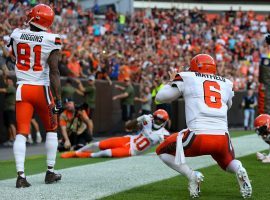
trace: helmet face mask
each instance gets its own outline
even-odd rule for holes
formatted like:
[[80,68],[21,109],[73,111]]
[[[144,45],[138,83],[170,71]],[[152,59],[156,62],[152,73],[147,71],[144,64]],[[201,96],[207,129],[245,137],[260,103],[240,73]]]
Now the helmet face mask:
[[266,114],[262,114],[258,116],[254,121],[254,126],[257,134],[262,137],[263,140],[267,142],[270,142],[270,115]]
[[268,129],[266,125],[259,127],[255,129],[256,133],[261,136],[264,136],[268,135],[268,130],[266,129]]
[[157,130],[165,126],[167,122],[167,120],[163,121],[165,120],[159,118],[155,116],[153,120],[153,127],[156,131]]

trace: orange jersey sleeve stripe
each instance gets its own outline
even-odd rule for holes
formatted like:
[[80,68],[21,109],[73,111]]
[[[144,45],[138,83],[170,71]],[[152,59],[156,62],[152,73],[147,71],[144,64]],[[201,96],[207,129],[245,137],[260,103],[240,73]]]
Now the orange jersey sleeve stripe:
[[58,45],[56,44],[61,45],[61,39],[59,38],[55,38],[55,44]]

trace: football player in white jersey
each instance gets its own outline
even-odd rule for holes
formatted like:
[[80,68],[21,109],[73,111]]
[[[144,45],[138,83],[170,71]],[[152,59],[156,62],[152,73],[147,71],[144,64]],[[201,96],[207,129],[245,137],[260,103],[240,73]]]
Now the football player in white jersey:
[[185,110],[187,129],[181,131],[168,137],[164,142],[159,145],[156,151],[163,162],[173,169],[186,176],[189,180],[189,186],[190,196],[194,198],[199,197],[200,189],[200,182],[203,181],[203,176],[200,172],[191,170],[185,162],[185,156],[190,157],[205,155],[211,155],[222,169],[235,174],[239,183],[241,196],[245,198],[250,197],[252,193],[252,188],[246,171],[239,160],[235,159],[234,153],[229,134],[227,124],[227,110],[231,107],[234,94],[232,89],[233,85],[231,81],[216,74],[216,65],[214,59],[210,56],[206,54],[199,54],[192,59],[190,65],[189,72],[174,73],[170,82],[161,89],[156,96],[156,100],[163,103],[171,102],[183,95],[185,102]]
[[139,129],[139,133],[136,135],[127,135],[122,137],[118,137],[110,138],[97,142],[89,144],[83,147],[75,152],[67,152],[62,154],[61,157],[63,158],[80,157],[78,158],[101,157],[122,157],[135,156],[141,154],[151,147],[162,142],[164,138],[170,135],[168,131],[164,127],[169,119],[168,113],[164,109],[159,109],[152,114],[154,115],[143,115],[134,120],[127,123],[126,128],[135,130]]
[[[61,175],[54,172],[54,168],[58,143],[57,134],[57,118],[56,114],[62,109],[61,97],[60,78],[58,67],[58,62],[60,54],[61,44],[59,35],[46,32],[53,22],[54,18],[54,12],[48,5],[40,4],[32,8],[27,15],[28,19],[29,29],[16,29],[12,32],[10,44],[12,47],[14,56],[16,57],[16,64],[15,69],[17,80],[16,103],[16,117],[17,133],[13,148],[18,175],[16,185],[17,188],[32,186],[27,181],[24,172],[24,167],[26,147],[26,141],[27,137],[30,133],[30,125],[32,117],[34,111],[38,114],[41,119],[46,130],[46,141],[45,145],[47,153],[47,165],[48,167],[45,178],[45,184],[52,183],[61,179]],[[52,88],[56,98],[55,104],[50,88]]]
[[[254,125],[256,132],[264,141],[265,142],[270,145],[270,115],[266,114],[262,114],[255,118]],[[256,153],[257,159],[262,161],[262,163],[270,163],[270,151],[269,152],[268,154],[258,152]],[[270,148],[268,149],[270,150]]]

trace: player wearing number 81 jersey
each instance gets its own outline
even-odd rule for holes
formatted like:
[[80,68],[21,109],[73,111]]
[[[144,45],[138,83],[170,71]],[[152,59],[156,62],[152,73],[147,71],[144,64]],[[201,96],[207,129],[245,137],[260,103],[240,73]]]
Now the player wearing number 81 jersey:
[[199,172],[194,171],[189,168],[185,162],[185,157],[191,157],[205,155],[211,155],[213,158],[222,169],[236,174],[239,183],[241,195],[245,198],[251,196],[252,190],[250,182],[246,171],[243,167],[240,161],[235,159],[234,152],[229,135],[227,121],[227,112],[232,104],[232,97],[234,96],[233,85],[231,81],[216,74],[216,65],[214,59],[210,56],[206,54],[199,54],[192,59],[190,63],[190,67],[188,72],[184,72],[171,74],[171,81],[160,90],[156,96],[156,100],[162,103],[170,102],[182,96],[185,101],[185,110],[187,129],[181,131],[168,137],[164,142],[159,145],[156,151],[163,162],[173,169],[186,176],[189,180],[189,189],[191,197],[199,197],[200,189],[200,183],[203,179],[203,175]]
[[[17,80],[16,103],[16,117],[17,133],[13,148],[18,175],[16,184],[16,188],[32,186],[26,180],[24,172],[24,166],[26,147],[26,138],[30,132],[30,125],[32,117],[34,111],[38,114],[46,130],[46,139],[47,163],[48,169],[45,178],[45,183],[51,183],[61,179],[61,175],[54,172],[54,168],[58,143],[57,134],[57,113],[62,109],[61,96],[60,79],[58,67],[58,63],[60,55],[61,43],[59,35],[46,32],[53,22],[54,18],[54,12],[48,5],[40,4],[32,8],[27,15],[28,19],[29,29],[16,29],[12,32],[10,44],[12,47],[13,53],[16,59],[16,65],[15,69]],[[51,89],[53,90],[56,98],[56,105],[51,93]]]
[[151,147],[162,142],[165,138],[169,136],[169,133],[164,127],[169,119],[168,114],[165,110],[159,109],[152,114],[154,115],[143,115],[134,120],[127,123],[126,128],[131,129],[135,129],[139,128],[139,133],[136,135],[128,135],[121,137],[116,137],[110,138],[93,143],[87,145],[75,152],[67,152],[62,154],[61,157],[64,158],[78,157],[82,158],[97,157],[120,157],[135,156],[140,154],[144,152]]
[[12,40],[13,40],[12,44],[13,50],[16,58],[16,63],[15,70],[17,78],[17,84],[23,84],[40,85],[49,86],[50,84],[49,73],[49,69],[48,59],[52,51],[57,50],[61,50],[61,42],[59,34],[54,34],[43,31],[36,32],[29,29],[15,29],[11,35]]

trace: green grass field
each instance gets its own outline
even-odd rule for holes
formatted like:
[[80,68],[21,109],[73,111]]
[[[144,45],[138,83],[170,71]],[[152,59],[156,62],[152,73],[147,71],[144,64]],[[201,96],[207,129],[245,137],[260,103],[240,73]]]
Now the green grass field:
[[[134,188],[126,191],[102,198],[105,200],[123,200],[130,199],[143,200],[147,199],[164,200],[189,199],[189,195],[187,187],[188,183],[186,179],[182,176],[177,176],[172,178]],[[239,188],[235,175],[224,172],[217,165],[198,170],[203,173],[205,177],[201,189],[202,191],[201,200],[233,200],[242,199],[239,192]],[[253,186],[253,195],[252,200],[268,200],[270,196],[270,192],[268,189],[268,181],[270,165],[263,164],[256,160],[255,155],[253,154],[240,158],[240,159],[247,170]],[[46,155],[29,156],[26,160],[25,167],[26,174],[29,175],[45,172],[46,168]],[[61,159],[58,153],[56,169],[61,169],[107,161],[113,159],[107,158],[80,159],[76,158],[70,159]],[[2,180],[16,177],[16,173],[14,160],[9,160],[7,161],[0,161],[0,180]],[[231,137],[238,137],[255,133],[252,131],[235,131],[231,133]],[[152,152],[156,149],[154,147],[147,151]],[[168,172],[172,169],[168,168]]]
[[[106,200],[119,200],[130,199],[143,200],[147,199],[164,200],[170,200],[189,199],[189,195],[187,187],[188,183],[186,179],[182,176],[179,176],[139,187],[126,191],[110,196],[101,199]],[[201,187],[202,194],[200,200],[232,200],[243,199],[240,195],[239,188],[236,178],[233,174],[230,174],[223,171],[216,165],[210,167],[198,170],[203,173],[205,177]],[[252,181],[253,191],[253,195],[252,200],[268,200],[270,196],[270,190],[268,190],[269,180],[269,174],[270,164],[263,164],[256,160],[255,154],[244,157],[240,158],[240,159],[247,170],[250,178]],[[168,170],[172,170],[169,167]]]
[[[114,158],[102,158],[80,159],[76,158],[66,159],[61,159],[58,154],[56,163],[56,169],[61,169],[90,164],[107,161]],[[33,156],[27,157],[25,164],[25,172],[27,175],[31,175],[44,172],[46,169],[46,156],[44,155],[35,155],[37,156]],[[0,161],[0,180],[2,180],[10,178],[15,178],[16,176],[16,172],[14,160],[8,160],[6,161]],[[253,134],[255,132],[251,131],[234,131],[230,133],[232,138],[233,137],[239,137],[245,135]],[[155,151],[155,147],[154,147],[145,152],[153,152]]]

